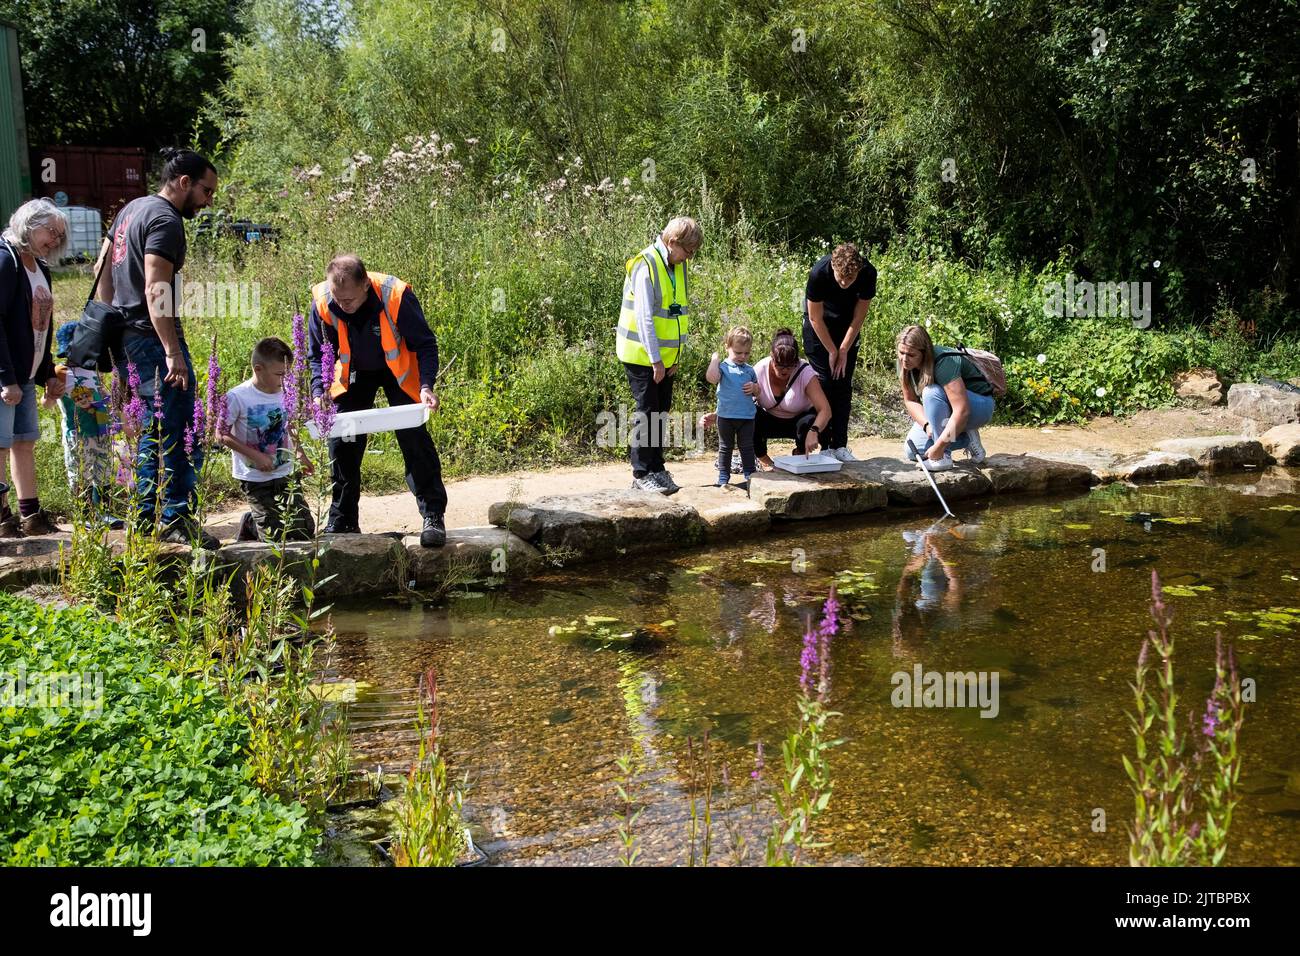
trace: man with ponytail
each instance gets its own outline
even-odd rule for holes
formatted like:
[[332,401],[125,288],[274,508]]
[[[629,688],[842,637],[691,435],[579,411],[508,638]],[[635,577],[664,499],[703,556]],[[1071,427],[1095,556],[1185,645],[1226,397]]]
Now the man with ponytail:
[[[140,441],[135,471],[141,526],[152,530],[156,521],[162,540],[187,543],[197,536],[204,548],[217,548],[220,542],[195,525],[193,515],[197,473],[202,468],[203,449],[185,450],[185,429],[191,424],[197,380],[178,316],[182,270],[187,250],[184,221],[212,203],[218,183],[216,169],[207,159],[190,149],[164,149],[159,192],[130,201],[116,216],[110,238],[104,241],[97,268],[111,255],[109,267],[102,270],[95,296],[119,309],[124,321],[121,354],[116,355],[117,375],[125,382],[127,361],[133,363],[139,375],[141,396],[151,408],[157,393],[161,398],[162,420],[151,420]],[[164,482],[162,515],[154,514],[159,481]],[[165,477],[157,474],[160,445]]]

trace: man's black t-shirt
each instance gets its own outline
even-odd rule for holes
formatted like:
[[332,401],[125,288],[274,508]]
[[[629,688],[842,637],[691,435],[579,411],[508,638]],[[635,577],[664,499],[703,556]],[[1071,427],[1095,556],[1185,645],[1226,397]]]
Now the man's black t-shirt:
[[155,334],[149,315],[146,299],[144,261],[146,254],[158,255],[174,265],[173,294],[165,308],[175,317],[180,296],[180,272],[184,264],[187,249],[183,218],[178,210],[168,200],[156,193],[130,201],[118,214],[113,224],[111,262],[114,291],[113,302],[126,316],[128,327],[142,333]]
[[823,307],[823,319],[828,331],[837,344],[841,340],[851,324],[856,304],[860,300],[870,300],[876,295],[877,269],[868,261],[864,260],[857,277],[848,288],[842,288],[836,280],[831,267],[831,255],[827,254],[816,262],[810,271],[805,290],[804,324],[811,331],[807,310],[807,301],[821,302]]

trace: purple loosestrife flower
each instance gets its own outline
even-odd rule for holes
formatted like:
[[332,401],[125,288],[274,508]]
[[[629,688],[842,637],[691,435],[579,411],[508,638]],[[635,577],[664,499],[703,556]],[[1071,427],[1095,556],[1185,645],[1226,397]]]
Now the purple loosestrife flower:
[[1215,735],[1219,721],[1219,711],[1216,703],[1213,697],[1207,699],[1206,709],[1203,720],[1203,731],[1206,736],[1211,737]]
[[326,338],[321,347],[321,377],[324,389],[320,404],[313,409],[313,419],[322,438],[327,438],[332,428],[337,412],[333,401],[329,393],[331,384],[334,379],[334,370],[335,358],[333,345]]
[[196,397],[194,433],[203,437],[204,442],[210,441],[210,429],[216,420],[219,400],[222,394],[220,386],[222,374],[217,352],[216,337],[214,333],[208,367],[205,402],[202,406]]
[[127,384],[128,398],[123,410],[124,421],[129,422],[136,430],[142,430],[147,419],[148,413],[143,399],[140,393],[141,381],[138,370],[134,363],[128,362],[127,366],[128,380]]
[[830,638],[838,632],[840,607],[833,585],[824,604],[823,615],[818,630],[818,645],[819,677],[818,688],[819,698],[824,701],[830,692]]
[[309,386],[307,349],[307,338],[303,315],[299,313],[294,315],[292,336],[293,364],[285,380],[282,400],[287,420],[294,425],[299,425],[305,421],[309,404]]
[[755,757],[755,768],[751,772],[751,778],[756,781],[761,780],[764,766],[763,741],[757,741]]
[[811,673],[818,663],[817,638],[817,632],[810,626],[803,638],[802,648],[800,658],[800,687],[803,694],[807,697],[811,686]]

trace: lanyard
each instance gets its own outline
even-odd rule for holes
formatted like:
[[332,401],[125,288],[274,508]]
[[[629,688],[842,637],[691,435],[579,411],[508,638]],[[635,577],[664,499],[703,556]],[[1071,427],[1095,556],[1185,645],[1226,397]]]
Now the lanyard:
[[673,291],[674,303],[677,299],[674,269],[668,263],[660,252],[656,245],[655,250],[657,256],[664,265]]

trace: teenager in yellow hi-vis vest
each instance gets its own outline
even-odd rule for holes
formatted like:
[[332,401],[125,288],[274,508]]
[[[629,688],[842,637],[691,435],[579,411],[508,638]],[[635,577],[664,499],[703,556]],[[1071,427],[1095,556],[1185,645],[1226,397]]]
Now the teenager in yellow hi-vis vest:
[[[358,256],[344,253],[330,261],[325,281],[313,286],[309,326],[313,398],[328,390],[340,413],[372,408],[378,391],[383,388],[390,407],[421,402],[436,411],[439,402],[434,390],[438,371],[437,342],[411,289],[397,277],[368,271]],[[416,498],[423,521],[421,544],[425,547],[442,547],[446,539],[444,517],[447,501],[438,452],[426,427],[420,426],[394,431],[405,465],[407,485]],[[333,489],[327,533],[358,533],[361,466],[366,445],[366,434],[328,439]],[[333,370],[321,371],[322,342],[329,340],[336,357]]]
[[617,336],[617,356],[624,365],[636,405],[638,424],[630,424],[630,454],[633,473],[632,488],[670,494],[679,489],[664,466],[666,415],[671,409],[673,379],[688,336],[690,313],[685,262],[694,256],[703,240],[698,222],[688,217],[676,217],[667,224],[659,239],[627,261]]

